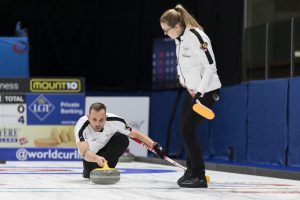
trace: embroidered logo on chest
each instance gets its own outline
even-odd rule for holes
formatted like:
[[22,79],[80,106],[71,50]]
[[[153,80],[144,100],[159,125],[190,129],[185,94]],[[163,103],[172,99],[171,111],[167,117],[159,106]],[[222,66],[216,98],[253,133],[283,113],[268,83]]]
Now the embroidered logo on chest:
[[183,56],[181,57],[190,58],[191,58],[190,51],[189,52],[189,47],[187,46],[183,46],[183,50],[181,55]]
[[189,47],[188,46],[184,46],[182,47],[183,51],[189,51]]

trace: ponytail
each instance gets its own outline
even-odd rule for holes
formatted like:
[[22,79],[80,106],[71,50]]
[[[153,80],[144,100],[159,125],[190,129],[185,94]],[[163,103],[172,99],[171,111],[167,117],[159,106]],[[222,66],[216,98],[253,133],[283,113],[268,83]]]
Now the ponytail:
[[199,25],[199,24],[194,18],[182,5],[178,4],[174,9],[170,9],[163,13],[164,14],[160,17],[160,21],[161,23],[165,23],[172,27],[179,23],[179,24],[184,27],[197,28],[203,30],[202,26]]
[[179,12],[181,13],[184,23],[185,21],[185,26],[193,28],[198,28],[202,30],[203,30],[202,26],[199,25],[199,24],[191,14],[189,14],[189,13],[182,5],[178,4],[174,9]]

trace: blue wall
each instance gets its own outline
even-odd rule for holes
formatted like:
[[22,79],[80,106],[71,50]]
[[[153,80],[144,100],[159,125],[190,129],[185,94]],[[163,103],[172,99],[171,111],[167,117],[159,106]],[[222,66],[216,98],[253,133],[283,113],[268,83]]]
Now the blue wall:
[[[278,166],[300,166],[300,125],[299,121],[300,117],[300,78],[295,78],[291,79],[279,79],[263,81],[254,81],[233,86],[221,88],[220,101],[215,105],[214,110],[216,114],[216,118],[211,121],[207,121],[197,129],[198,139],[201,143],[203,147],[204,157],[208,159],[228,160],[228,150],[230,150],[233,157],[232,161],[242,163],[268,164]],[[153,92],[151,97],[150,128],[150,136],[162,144],[167,144],[166,132],[175,98],[179,91],[170,91],[166,92]],[[182,142],[179,132],[179,116],[181,112],[182,100],[182,93],[181,98],[178,104],[171,130],[169,141],[169,153],[184,158],[184,154]]]
[[254,163],[262,163],[285,165],[285,153],[287,146],[287,108],[288,80],[280,79],[282,80],[257,81],[248,83],[248,87],[247,126],[247,162]]
[[233,161],[239,161],[237,162],[245,161],[246,157],[246,134],[247,94],[247,84],[242,84],[242,85],[227,87],[223,87],[221,91],[219,103],[215,104],[215,109],[216,117],[213,121],[209,122],[211,126],[210,149],[210,157],[217,159],[227,159],[227,151],[232,147],[233,155]]
[[288,140],[287,138],[288,146],[288,160],[287,162],[289,166],[295,166],[300,167],[300,114],[300,78],[295,78],[297,79],[290,79],[289,82],[289,88],[288,97],[289,101],[288,110]]

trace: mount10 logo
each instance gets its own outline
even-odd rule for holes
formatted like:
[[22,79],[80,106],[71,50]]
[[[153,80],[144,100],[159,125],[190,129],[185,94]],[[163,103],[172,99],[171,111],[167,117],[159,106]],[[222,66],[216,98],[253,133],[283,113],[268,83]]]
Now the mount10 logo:
[[34,79],[34,78],[30,80],[30,91],[33,92],[69,92],[74,93],[81,92],[82,88],[81,81],[80,79]]

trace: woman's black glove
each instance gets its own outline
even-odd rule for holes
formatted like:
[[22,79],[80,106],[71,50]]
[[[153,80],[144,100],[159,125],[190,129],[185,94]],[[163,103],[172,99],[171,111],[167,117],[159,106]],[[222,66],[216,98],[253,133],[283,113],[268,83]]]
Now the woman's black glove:
[[197,100],[201,101],[200,102],[201,104],[203,100],[202,100],[204,96],[205,95],[203,95],[199,92],[197,92],[194,96],[192,101],[193,103],[197,103],[196,99]]
[[164,159],[164,156],[167,156],[167,154],[160,145],[159,143],[155,142],[154,146],[153,147],[153,148],[156,153],[160,158]]

